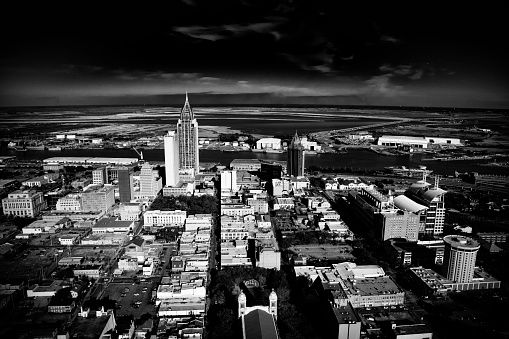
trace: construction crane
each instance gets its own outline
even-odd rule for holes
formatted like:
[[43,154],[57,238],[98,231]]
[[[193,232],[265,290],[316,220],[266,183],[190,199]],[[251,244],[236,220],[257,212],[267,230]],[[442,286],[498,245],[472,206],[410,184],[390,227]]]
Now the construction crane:
[[141,152],[137,150],[134,146],[131,146],[134,151],[139,155],[140,159],[140,161],[138,162],[143,163],[144,161],[143,157],[143,153],[141,150]]

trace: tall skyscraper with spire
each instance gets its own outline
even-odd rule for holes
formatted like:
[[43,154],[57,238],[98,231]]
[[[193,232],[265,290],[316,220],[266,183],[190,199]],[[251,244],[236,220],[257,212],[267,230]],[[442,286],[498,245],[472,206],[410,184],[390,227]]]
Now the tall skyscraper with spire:
[[304,176],[304,148],[298,135],[296,131],[296,133],[288,147],[288,151],[287,170],[288,175],[297,177],[298,176]]
[[179,159],[179,169],[184,171],[193,169],[195,174],[199,172],[199,160],[198,137],[198,124],[191,107],[189,103],[187,92],[186,93],[186,98],[184,106],[181,111],[180,118],[177,123],[177,131],[176,131],[178,143]]

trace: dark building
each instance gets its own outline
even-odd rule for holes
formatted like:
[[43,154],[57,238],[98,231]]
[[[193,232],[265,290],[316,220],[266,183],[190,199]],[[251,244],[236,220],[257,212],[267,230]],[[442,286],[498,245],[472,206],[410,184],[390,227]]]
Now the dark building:
[[288,156],[287,171],[288,175],[297,177],[298,176],[304,176],[304,148],[299,137],[297,133],[296,133],[288,147]]
[[261,162],[261,167],[260,171],[259,176],[265,180],[280,179],[281,179],[281,175],[283,168],[283,167],[280,163],[276,162]]
[[132,168],[126,167],[121,167],[117,169],[118,175],[118,182],[119,196],[120,202],[129,202],[132,198],[132,178],[131,174],[132,172]]

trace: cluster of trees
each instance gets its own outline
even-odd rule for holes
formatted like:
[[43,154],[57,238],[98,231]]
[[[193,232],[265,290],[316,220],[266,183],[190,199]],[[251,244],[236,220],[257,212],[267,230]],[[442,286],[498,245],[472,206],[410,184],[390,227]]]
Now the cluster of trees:
[[210,213],[214,214],[218,213],[218,201],[216,197],[208,195],[198,196],[189,196],[182,195],[178,196],[170,196],[168,197],[160,196],[155,199],[150,208],[152,210],[180,210],[187,211],[188,215],[201,214],[206,214]]
[[30,224],[36,220],[36,218],[26,217],[24,217],[9,215],[0,214],[0,223],[5,224],[11,224],[15,226],[20,230],[24,227]]

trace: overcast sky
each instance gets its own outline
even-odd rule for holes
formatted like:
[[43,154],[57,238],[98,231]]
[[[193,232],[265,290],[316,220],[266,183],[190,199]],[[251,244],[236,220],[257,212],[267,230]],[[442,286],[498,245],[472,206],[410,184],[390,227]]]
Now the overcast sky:
[[378,2],[376,6],[365,3],[355,7],[342,5],[342,0],[320,1],[248,0],[242,1],[174,0],[164,7],[146,5],[139,2],[131,7],[105,7],[81,2],[82,7],[48,6],[37,8],[23,4],[15,8],[4,8],[1,22],[0,85],[0,106],[96,104],[181,104],[186,91],[194,104],[322,104],[509,108],[509,90],[506,11],[501,7],[459,7],[453,8],[427,2],[409,3]]

